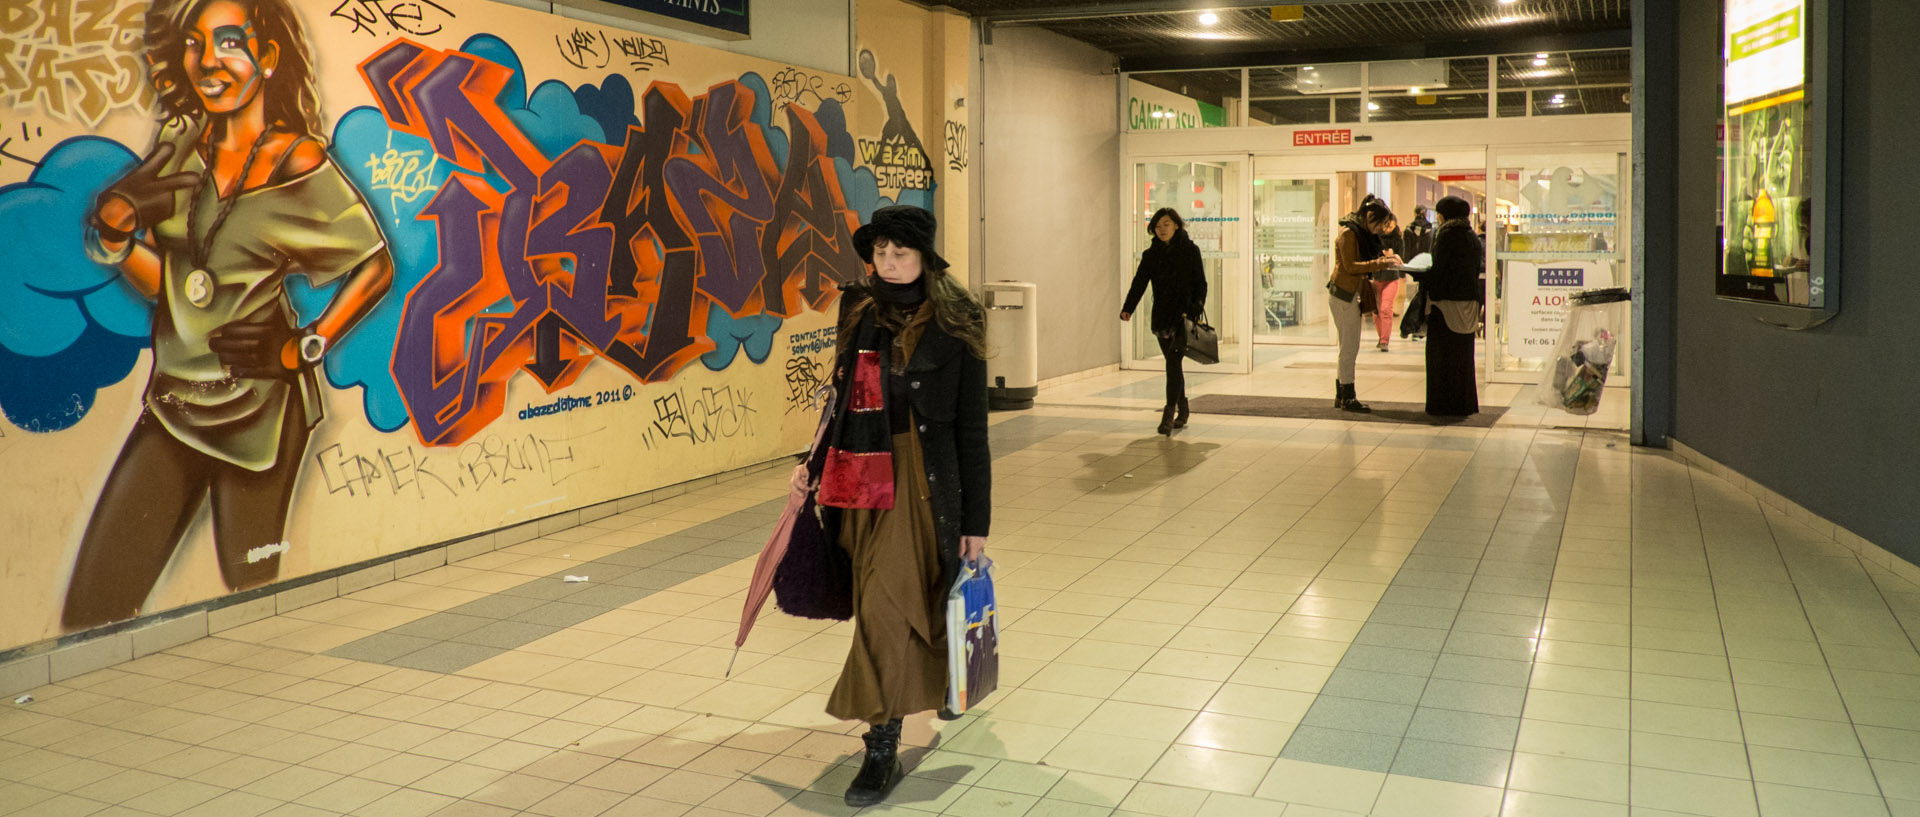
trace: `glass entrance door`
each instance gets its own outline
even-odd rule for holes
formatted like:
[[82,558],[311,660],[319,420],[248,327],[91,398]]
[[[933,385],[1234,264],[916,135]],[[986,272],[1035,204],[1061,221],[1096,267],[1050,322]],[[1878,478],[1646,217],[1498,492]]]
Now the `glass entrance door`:
[[[1487,378],[1495,382],[1535,383],[1556,346],[1567,319],[1570,295],[1585,290],[1628,286],[1630,279],[1628,238],[1630,161],[1624,146],[1604,145],[1535,150],[1504,149],[1494,157],[1493,212],[1487,213],[1489,234]],[[1610,384],[1627,382],[1629,354],[1617,354]],[[1617,349],[1631,349],[1627,325],[1615,329]]]
[[[1221,373],[1248,373],[1251,367],[1251,321],[1247,259],[1250,234],[1243,221],[1249,188],[1245,181],[1246,156],[1149,159],[1134,164],[1126,211],[1129,251],[1120,282],[1123,298],[1131,283],[1140,259],[1153,240],[1146,230],[1147,219],[1162,207],[1172,207],[1185,220],[1187,232],[1200,249],[1208,286],[1205,313],[1219,335],[1220,362],[1209,366],[1187,361],[1186,371]],[[1122,325],[1125,368],[1157,369],[1163,366],[1159,345],[1150,328],[1152,294],[1150,289],[1137,306],[1132,320]]]
[[1253,180],[1253,337],[1259,343],[1326,343],[1329,337],[1327,299],[1321,296],[1330,273],[1333,220],[1333,175],[1261,175]]

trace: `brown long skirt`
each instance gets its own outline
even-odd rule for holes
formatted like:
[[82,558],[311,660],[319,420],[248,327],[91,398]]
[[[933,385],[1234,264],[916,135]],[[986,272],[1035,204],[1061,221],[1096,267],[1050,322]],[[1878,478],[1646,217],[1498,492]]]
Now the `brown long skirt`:
[[828,715],[875,724],[944,706],[947,680],[947,645],[943,616],[944,595],[937,587],[940,575],[937,538],[925,469],[917,436],[910,432],[893,436],[895,508],[882,510],[854,509],[843,512],[838,543],[849,552],[853,567],[854,634],[847,661],[826,706]]

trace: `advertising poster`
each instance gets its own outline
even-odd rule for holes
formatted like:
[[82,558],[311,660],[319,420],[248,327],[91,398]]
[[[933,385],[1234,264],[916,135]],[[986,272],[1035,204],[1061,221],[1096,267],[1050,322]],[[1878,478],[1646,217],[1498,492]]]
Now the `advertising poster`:
[[1572,295],[1584,290],[1617,287],[1612,262],[1545,262],[1537,263],[1510,261],[1506,263],[1507,296],[1504,300],[1509,354],[1518,358],[1537,359],[1551,355],[1565,327]]
[[1816,307],[1824,302],[1824,285],[1810,274],[1811,201],[1807,189],[1806,0],[1726,0],[1724,54],[1725,66],[1722,263],[1716,291],[1723,296]]
[[850,236],[877,206],[934,203],[926,120],[910,123],[895,74],[918,63],[917,51],[862,50],[859,77],[834,75],[482,0],[387,3],[322,0],[61,0],[3,4],[0,67],[0,357],[0,650],[507,526],[776,458],[805,446],[818,414],[813,400],[833,355],[837,286],[865,273]]

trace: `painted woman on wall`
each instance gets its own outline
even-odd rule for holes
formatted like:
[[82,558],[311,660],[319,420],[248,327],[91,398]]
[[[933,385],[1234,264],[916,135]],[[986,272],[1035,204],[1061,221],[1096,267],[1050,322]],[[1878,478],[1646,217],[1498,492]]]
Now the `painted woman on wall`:
[[[154,301],[153,368],[142,411],[114,464],[80,544],[61,620],[69,631],[136,616],[208,496],[221,578],[236,592],[277,578],[289,503],[311,430],[323,415],[317,369],[328,349],[368,313],[391,285],[392,263],[374,216],[318,140],[319,120],[311,62],[301,25],[286,0],[157,0],[147,15],[146,50],[164,124],[144,161],[100,195],[86,234],[89,255],[118,268],[135,288]],[[319,320],[300,327],[283,285],[290,274],[303,274],[315,288],[345,278]]]

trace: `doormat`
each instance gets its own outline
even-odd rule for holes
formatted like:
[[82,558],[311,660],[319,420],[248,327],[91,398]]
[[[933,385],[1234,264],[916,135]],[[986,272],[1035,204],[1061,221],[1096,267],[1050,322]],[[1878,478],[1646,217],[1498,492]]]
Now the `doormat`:
[[1331,398],[1298,398],[1219,394],[1194,396],[1189,403],[1193,413],[1291,418],[1314,420],[1334,420],[1480,428],[1490,428],[1508,409],[1503,406],[1482,406],[1479,413],[1465,417],[1438,417],[1424,413],[1424,404],[1408,403],[1370,402],[1371,413],[1356,413],[1333,408]]
[[[1361,368],[1368,370],[1376,370],[1425,373],[1427,369],[1426,364],[1384,363],[1373,363],[1369,360],[1362,359]],[[1287,364],[1286,368],[1293,369],[1308,369],[1333,370],[1337,368],[1337,361],[1301,361]]]

